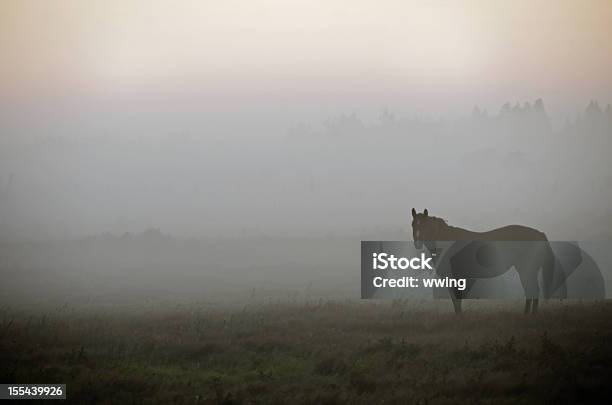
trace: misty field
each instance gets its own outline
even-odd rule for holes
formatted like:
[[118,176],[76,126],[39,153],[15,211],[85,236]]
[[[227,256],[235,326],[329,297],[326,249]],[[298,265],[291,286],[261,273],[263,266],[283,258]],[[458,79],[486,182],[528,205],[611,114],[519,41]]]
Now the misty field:
[[612,373],[612,302],[580,303],[547,303],[538,315],[523,316],[520,304],[502,306],[498,303],[469,302],[463,316],[454,316],[445,301],[431,303],[413,301],[373,302],[314,300],[302,302],[272,301],[225,308],[194,304],[178,304],[170,307],[81,310],[65,306],[23,312],[4,306],[0,313],[0,381],[7,383],[66,383],[68,399],[75,403],[368,403],[375,402],[429,404],[456,403],[601,403],[612,394],[609,377]]

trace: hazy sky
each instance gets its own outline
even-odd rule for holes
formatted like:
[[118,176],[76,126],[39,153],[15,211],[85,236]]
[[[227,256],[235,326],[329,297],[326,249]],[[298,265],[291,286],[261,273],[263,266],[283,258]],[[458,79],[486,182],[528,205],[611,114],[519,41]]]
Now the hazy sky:
[[[90,235],[105,231],[120,233],[158,227],[171,234],[264,233],[321,235],[328,231],[349,234],[377,228],[407,230],[410,207],[428,208],[467,226],[484,229],[511,223],[534,224],[569,239],[580,223],[609,228],[609,144],[585,133],[590,142],[569,139],[559,143],[521,126],[516,137],[503,138],[506,122],[480,128],[458,125],[427,127],[404,125],[388,131],[391,139],[400,127],[402,136],[382,143],[385,129],[370,122],[386,107],[402,118],[415,114],[429,118],[467,116],[475,103],[496,114],[503,102],[532,101],[541,97],[557,124],[583,110],[591,98],[612,104],[612,1],[473,1],[245,0],[191,1],[141,0],[0,0],[0,227],[10,234]],[[353,137],[277,137],[303,120],[325,134],[323,121],[355,111],[370,129],[362,134],[341,123]],[[448,126],[467,138],[449,137],[436,144]],[[552,197],[557,209],[548,209]]]
[[118,100],[125,102],[165,103],[202,108],[236,110],[267,106],[322,113],[331,105],[345,110],[374,109],[388,106],[423,113],[467,112],[475,102],[495,110],[503,100],[520,101],[543,97],[550,109],[562,114],[582,108],[593,97],[605,104],[612,101],[612,2],[603,0],[487,1],[388,1],[332,0],[321,2],[306,0],[180,1],[158,0],[1,0],[0,7],[0,100],[6,106],[77,103],[83,108],[107,108]]

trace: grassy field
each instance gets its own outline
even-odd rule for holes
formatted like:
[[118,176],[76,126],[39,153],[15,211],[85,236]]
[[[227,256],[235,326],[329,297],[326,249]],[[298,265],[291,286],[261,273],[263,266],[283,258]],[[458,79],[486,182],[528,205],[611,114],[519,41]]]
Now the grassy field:
[[426,404],[467,403],[606,403],[612,395],[612,302],[548,304],[535,316],[524,316],[519,303],[514,307],[471,303],[463,316],[454,316],[446,304],[416,304],[412,302],[317,302],[252,304],[239,308],[217,309],[195,305],[177,305],[170,308],[79,311],[68,306],[44,311],[19,312],[5,307],[0,312],[0,380],[4,383],[66,383],[68,399],[74,403],[209,403],[213,404],[254,403],[313,403],[328,404],[384,402]]

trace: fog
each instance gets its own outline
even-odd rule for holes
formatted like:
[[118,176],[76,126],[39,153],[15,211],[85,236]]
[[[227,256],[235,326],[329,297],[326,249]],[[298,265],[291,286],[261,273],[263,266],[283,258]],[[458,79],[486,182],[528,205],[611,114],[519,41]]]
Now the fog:
[[179,237],[342,237],[392,239],[409,239],[411,207],[423,208],[457,226],[481,231],[513,223],[529,225],[546,232],[552,240],[608,239],[612,213],[609,207],[612,173],[607,154],[612,140],[610,109],[593,103],[575,119],[557,128],[552,127],[542,100],[506,106],[491,114],[475,106],[472,115],[459,120],[435,120],[406,118],[384,109],[376,119],[368,121],[353,113],[332,116],[318,122],[301,122],[281,131],[259,134],[233,128],[233,133],[185,128],[170,132],[108,134],[100,133],[71,135],[60,132],[19,138],[3,137],[0,164],[1,194],[0,219],[3,240],[35,240],[75,238],[110,233],[118,236],[158,228],[162,233]]
[[231,301],[231,293],[243,298],[249,294],[290,297],[294,294],[355,298],[358,294],[359,240],[411,240],[411,207],[428,208],[430,214],[444,218],[452,225],[483,232],[507,224],[524,224],[545,232],[550,240],[610,241],[612,173],[608,156],[612,140],[612,110],[592,101],[576,119],[554,129],[542,100],[535,100],[522,104],[505,104],[494,114],[475,106],[471,115],[457,121],[405,118],[385,109],[376,120],[368,121],[350,113],[310,123],[298,123],[277,134],[214,133],[204,136],[196,130],[149,134],[37,135],[2,139],[0,210],[4,283],[3,297],[41,300],[49,294],[67,299],[119,301],[193,297]]
[[612,143],[610,2],[522,1],[507,4],[475,1],[453,2],[351,2],[335,0],[319,6],[303,1],[287,4],[270,0],[243,2],[92,1],[87,7],[76,1],[48,2],[6,1],[0,7],[0,243],[0,270],[7,279],[2,294],[39,296],[47,285],[60,295],[69,291],[80,296],[125,288],[200,294],[253,288],[308,291],[311,287],[355,297],[360,240],[410,240],[411,207],[445,218],[449,224],[481,232],[512,223],[541,229],[552,240],[606,241],[612,239],[612,169],[608,156]]

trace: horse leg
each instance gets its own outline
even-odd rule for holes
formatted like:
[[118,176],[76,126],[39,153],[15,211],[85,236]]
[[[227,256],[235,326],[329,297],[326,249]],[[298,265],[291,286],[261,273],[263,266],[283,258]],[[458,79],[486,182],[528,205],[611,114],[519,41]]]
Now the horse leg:
[[461,314],[462,312],[462,303],[460,298],[454,298],[453,301],[454,309],[456,314]]
[[537,271],[529,269],[518,269],[519,277],[525,292],[526,301],[525,305],[524,314],[535,313],[537,310],[537,300],[539,296],[539,288],[537,276]]
[[536,299],[533,299],[532,310],[532,314],[536,314],[538,311],[538,298],[534,298]]
[[524,314],[529,314],[531,310],[532,299],[528,298],[526,298],[524,312]]
[[458,295],[458,292],[453,289],[449,288],[449,293],[453,303],[455,314],[461,314],[462,312],[461,303],[461,299]]

